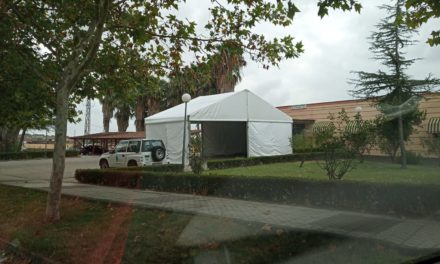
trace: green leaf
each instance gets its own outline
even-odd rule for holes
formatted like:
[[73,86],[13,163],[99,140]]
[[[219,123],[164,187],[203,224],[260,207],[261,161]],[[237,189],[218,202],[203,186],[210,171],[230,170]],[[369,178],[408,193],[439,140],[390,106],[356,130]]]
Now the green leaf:
[[290,1],[288,3],[287,17],[291,19],[293,19],[296,13],[301,11],[295,6],[295,4]]

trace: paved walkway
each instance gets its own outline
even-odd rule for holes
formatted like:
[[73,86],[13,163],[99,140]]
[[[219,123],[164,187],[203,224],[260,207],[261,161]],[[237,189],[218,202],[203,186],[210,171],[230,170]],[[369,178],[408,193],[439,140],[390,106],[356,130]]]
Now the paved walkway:
[[[28,181],[42,180],[49,181],[52,167],[52,159],[32,159],[28,160],[0,161],[0,181],[10,180],[13,181],[17,181],[21,180]],[[76,169],[86,169],[99,168],[98,164],[99,156],[82,156],[78,157],[72,157],[66,158],[64,181],[75,181],[74,176]]]
[[[297,206],[285,205],[191,195],[137,190],[81,184],[76,183],[73,178],[64,181],[63,194],[83,197],[98,200],[127,203],[142,207],[167,209],[199,215],[206,215],[224,217],[248,221],[258,222],[274,226],[278,226],[290,229],[311,230],[327,232],[356,237],[370,238],[393,243],[401,246],[422,249],[440,249],[440,222],[433,219],[402,219],[393,217],[336,210],[319,209]],[[3,177],[0,173],[0,183],[11,185],[43,190],[48,190],[48,180],[20,180]]]

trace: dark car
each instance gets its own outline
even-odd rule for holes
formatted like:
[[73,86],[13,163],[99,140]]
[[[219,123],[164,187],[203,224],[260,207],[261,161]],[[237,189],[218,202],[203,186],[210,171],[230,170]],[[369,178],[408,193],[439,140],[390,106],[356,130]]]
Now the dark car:
[[89,144],[91,145],[86,145],[81,148],[80,153],[83,155],[100,155],[108,151],[101,146],[99,145],[93,145]]

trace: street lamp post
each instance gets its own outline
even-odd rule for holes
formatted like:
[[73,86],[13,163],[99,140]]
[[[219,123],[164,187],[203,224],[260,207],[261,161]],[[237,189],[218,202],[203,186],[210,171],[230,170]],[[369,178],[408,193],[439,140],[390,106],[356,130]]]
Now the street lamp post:
[[185,166],[185,148],[186,138],[186,134],[187,126],[186,128],[187,114],[187,103],[191,100],[191,96],[187,93],[186,93],[182,95],[182,100],[185,104],[184,119],[183,141],[182,152],[182,166]]

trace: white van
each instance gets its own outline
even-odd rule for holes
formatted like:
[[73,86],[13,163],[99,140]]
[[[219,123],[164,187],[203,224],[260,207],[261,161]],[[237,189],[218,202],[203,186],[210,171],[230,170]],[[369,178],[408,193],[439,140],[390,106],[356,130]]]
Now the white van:
[[117,145],[114,150],[103,154],[100,156],[99,163],[100,168],[124,167],[139,166],[146,166],[158,164],[168,164],[169,162],[167,156],[165,147],[162,140],[133,139],[131,140],[121,140]]

